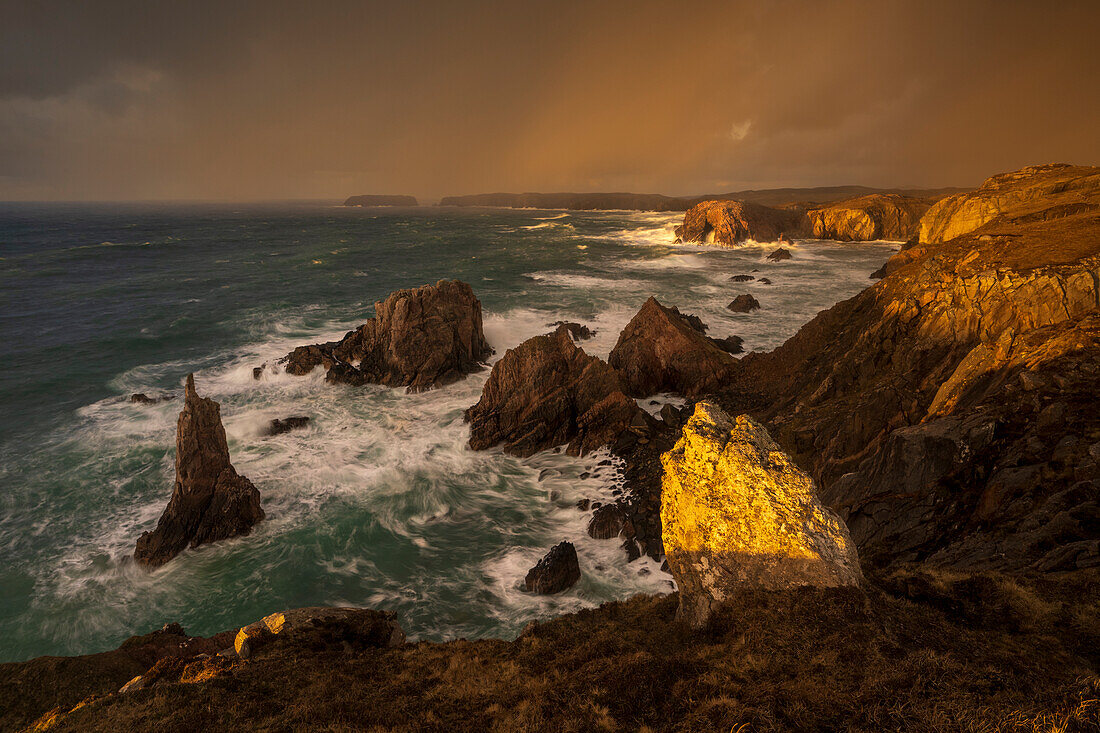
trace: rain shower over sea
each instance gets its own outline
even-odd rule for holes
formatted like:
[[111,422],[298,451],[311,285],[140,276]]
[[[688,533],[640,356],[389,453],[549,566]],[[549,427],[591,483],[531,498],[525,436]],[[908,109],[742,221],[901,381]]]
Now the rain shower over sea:
[[[311,605],[348,605],[394,610],[412,640],[514,636],[529,622],[640,593],[668,593],[672,579],[647,557],[628,564],[618,541],[589,539],[578,498],[611,498],[618,476],[599,451],[581,459],[548,452],[527,459],[467,449],[463,409],[477,402],[489,369],[430,392],[326,384],[319,369],[305,377],[269,373],[254,381],[252,367],[278,359],[298,345],[336,339],[373,315],[373,304],[394,290],[455,278],[469,283],[483,306],[485,332],[496,356],[561,320],[580,321],[598,332],[583,349],[605,359],[625,324],[649,296],[701,317],[714,337],[742,336],[747,351],[773,349],[820,311],[870,285],[868,275],[886,260],[897,244],[795,241],[792,261],[766,262],[771,242],[736,248],[672,245],[677,214],[445,208],[361,209],[311,204],[0,204],[0,340],[6,358],[0,374],[0,663],[46,654],[84,654],[117,647],[126,637],[178,621],[194,636],[240,627],[276,609]],[[219,401],[233,462],[260,489],[267,518],[250,535],[186,552],[152,572],[129,560],[137,536],[154,526],[171,493],[178,400],[149,405],[129,403],[131,392],[180,394],[186,373],[195,372],[199,393]],[[534,596],[521,589],[524,574],[550,547],[564,539],[577,544],[581,581],[559,596]],[[309,415],[309,427],[276,436],[261,435],[270,419]],[[732,314],[725,305],[740,293],[753,293],[763,308],[750,314]],[[730,276],[750,273],[773,282],[730,282]]]

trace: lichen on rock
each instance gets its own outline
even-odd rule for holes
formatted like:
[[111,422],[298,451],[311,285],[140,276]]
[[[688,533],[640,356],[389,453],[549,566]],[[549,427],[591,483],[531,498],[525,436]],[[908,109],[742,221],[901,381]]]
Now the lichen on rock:
[[770,437],[765,429],[745,414],[732,419],[712,402],[699,402],[674,448],[662,456],[663,467],[661,519],[665,552],[680,591],[680,617],[696,628],[706,626],[715,607],[747,588],[784,589],[802,586],[834,587],[859,585],[862,578],[855,547],[843,522],[819,501],[812,478],[798,468]]

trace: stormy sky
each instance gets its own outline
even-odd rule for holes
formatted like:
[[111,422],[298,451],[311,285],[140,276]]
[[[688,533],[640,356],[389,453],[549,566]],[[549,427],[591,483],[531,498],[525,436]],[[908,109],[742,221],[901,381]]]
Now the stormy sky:
[[449,194],[497,191],[637,191],[680,195],[763,187],[844,184],[887,186],[974,185],[993,173],[1041,162],[1100,163],[1100,2],[690,2],[517,2],[232,2],[41,2],[0,0],[0,199],[215,199],[338,198],[355,193],[410,193],[428,200]]

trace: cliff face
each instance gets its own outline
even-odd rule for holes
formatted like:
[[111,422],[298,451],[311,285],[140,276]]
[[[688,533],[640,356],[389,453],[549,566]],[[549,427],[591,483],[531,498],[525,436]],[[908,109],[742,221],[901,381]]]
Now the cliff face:
[[1052,164],[1032,167],[991,177],[977,190],[948,197],[935,204],[921,220],[919,240],[923,243],[941,243],[970,232],[1000,217],[1007,217],[1018,220],[1024,217],[1033,217],[1035,221],[1046,221],[1098,210],[1100,195],[1100,168]]
[[789,236],[804,236],[809,230],[804,212],[794,209],[775,209],[761,205],[732,201],[713,200],[700,203],[690,209],[685,215],[683,223],[675,231],[677,242],[710,242],[727,246],[734,246],[750,239],[763,242],[774,241],[782,234]]
[[874,194],[839,202],[807,212],[814,238],[842,241],[868,241],[882,239],[906,241],[918,234],[920,219],[930,206],[930,201],[897,195]]
[[[1100,411],[1095,408],[1100,380],[1100,191],[1079,184],[1100,172],[1095,169],[1057,169],[1070,175],[1061,184],[1052,180],[1049,167],[995,177],[998,201],[1027,200],[1026,213],[999,215],[975,231],[943,243],[919,245],[896,255],[890,275],[877,285],[819,315],[783,346],[768,354],[750,354],[743,359],[727,400],[754,405],[780,442],[814,472],[824,499],[846,519],[863,556],[882,562],[924,560],[979,567],[1060,569],[1100,564],[1100,490]],[[929,210],[921,231],[951,231],[949,211],[968,207],[968,194]],[[1067,190],[1079,199],[1071,208],[1063,204]],[[1044,197],[1032,195],[1037,188],[1056,191]]]
[[376,207],[399,206],[415,207],[419,205],[416,197],[405,195],[358,195],[347,198],[343,206]]

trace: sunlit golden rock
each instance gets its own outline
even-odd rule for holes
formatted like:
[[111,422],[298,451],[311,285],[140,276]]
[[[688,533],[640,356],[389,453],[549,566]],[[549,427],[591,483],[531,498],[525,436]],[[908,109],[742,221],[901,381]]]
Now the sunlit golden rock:
[[873,194],[827,205],[807,212],[814,238],[844,241],[867,241],[880,239],[907,240],[918,233],[921,216],[928,210],[930,203],[926,200],[891,194]]
[[727,246],[736,246],[747,240],[762,242],[776,241],[781,235],[802,236],[808,231],[808,223],[804,212],[794,209],[777,209],[757,204],[725,200],[712,200],[699,203],[686,212],[683,223],[675,229],[676,241],[686,243],[710,243]]
[[664,468],[661,513],[665,553],[680,590],[680,617],[694,627],[705,626],[715,606],[749,587],[780,589],[804,586],[836,587],[858,585],[862,578],[855,547],[843,522],[819,502],[812,479],[791,462],[761,425],[744,415],[731,420],[718,406],[706,401],[698,403],[675,447],[661,457]]

